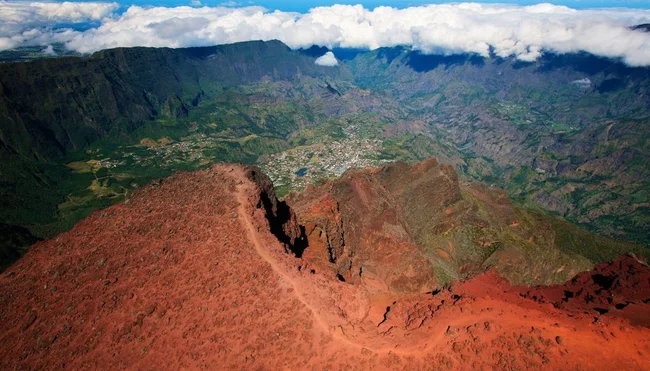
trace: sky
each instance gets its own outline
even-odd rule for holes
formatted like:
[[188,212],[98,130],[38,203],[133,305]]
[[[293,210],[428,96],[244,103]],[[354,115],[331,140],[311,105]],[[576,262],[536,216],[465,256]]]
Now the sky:
[[[331,48],[377,49],[381,47],[408,46],[421,53],[446,55],[468,53],[484,56],[513,57],[523,61],[534,61],[545,53],[589,52],[595,55],[618,59],[632,66],[650,66],[650,33],[631,30],[631,26],[650,22],[650,0],[558,0],[557,4],[541,3],[525,0],[507,4],[490,2],[448,3],[414,0],[394,0],[387,2],[368,0],[361,2],[332,1],[244,0],[239,2],[218,0],[167,0],[153,4],[144,0],[129,2],[51,2],[0,0],[0,51],[25,46],[42,46],[44,54],[53,55],[52,43],[62,44],[68,49],[83,53],[90,53],[107,48],[136,46],[167,47],[203,46],[254,40],[279,40],[295,49],[316,45]],[[318,62],[324,65],[335,65],[335,55],[327,55]]]
[[[306,13],[309,9],[320,6],[330,6],[334,4],[340,4],[353,5],[360,4],[369,9],[372,9],[379,6],[389,6],[399,8],[403,8],[413,6],[431,4],[450,3],[450,1],[436,0],[350,0],[337,1],[327,0],[311,0],[307,1],[287,0],[236,0],[232,1],[216,0],[202,0],[202,4],[210,6],[215,6],[223,4],[238,6],[258,5],[273,10],[279,10]],[[643,8],[650,9],[650,0],[566,0],[550,1],[528,0],[506,1],[508,0],[476,0],[472,2],[483,3],[506,3],[522,5],[533,5],[542,2],[549,2],[558,5],[563,5],[578,9],[593,8],[625,7],[632,8]],[[155,2],[150,0],[134,0],[120,2],[126,5],[141,5],[176,6],[188,4],[188,1],[176,0],[164,0]]]

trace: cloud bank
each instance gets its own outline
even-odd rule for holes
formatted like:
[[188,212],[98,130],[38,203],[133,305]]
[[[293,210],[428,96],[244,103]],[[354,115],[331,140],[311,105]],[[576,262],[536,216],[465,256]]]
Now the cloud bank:
[[315,63],[316,65],[332,67],[338,65],[338,61],[332,51],[328,52],[322,56],[316,59]]
[[[85,54],[107,48],[126,46],[182,47],[211,45],[244,41],[279,39],[294,49],[313,45],[372,49],[402,45],[408,45],[425,54],[444,54],[473,53],[484,56],[515,57],[524,61],[536,60],[544,52],[562,53],[584,51],[600,56],[618,58],[633,66],[650,66],[650,33],[630,30],[630,26],[650,22],[650,10],[617,8],[611,9],[578,10],[549,4],[526,6],[467,3],[420,6],[401,9],[380,7],[370,10],[361,6],[337,5],[313,8],[306,14],[266,10],[260,7],[146,7],[132,6],[122,13],[118,13],[118,3],[36,3],[0,1],[0,50],[26,45],[45,45],[61,42],[68,48]],[[59,25],[63,23],[75,24],[96,21],[97,26],[81,31]]]
[[68,42],[77,35],[70,27],[58,29],[60,24],[80,24],[100,20],[112,15],[120,6],[116,3],[94,2],[81,3],[69,2],[58,3],[46,2],[24,2],[4,1],[0,0],[0,50],[10,49],[22,46],[45,45],[55,42]]

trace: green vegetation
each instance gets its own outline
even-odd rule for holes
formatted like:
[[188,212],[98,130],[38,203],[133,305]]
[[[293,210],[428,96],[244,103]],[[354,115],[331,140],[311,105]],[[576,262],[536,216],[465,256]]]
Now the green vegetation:
[[58,43],[53,43],[51,52],[45,52],[46,48],[39,46],[28,46],[15,49],[5,50],[0,51],[0,62],[12,62],[19,61],[21,62],[47,58],[53,58],[69,56],[78,56],[81,54],[67,49],[64,44]]
[[602,237],[579,228],[572,224],[564,220],[556,218],[550,218],[555,235],[554,243],[563,251],[581,255],[594,262],[605,262],[610,261],[617,256],[627,252],[631,252],[639,256],[650,260],[650,249],[646,248],[630,243]]
[[[650,72],[629,69],[613,62],[592,67],[589,87],[570,83],[584,78],[583,66],[593,66],[589,56],[580,55],[557,59],[551,55],[536,63],[521,65],[511,60],[478,59],[468,56],[423,56],[405,48],[385,48],[361,54],[333,69],[314,66],[313,59],[278,42],[255,42],[205,48],[173,49],[132,48],[101,51],[88,58],[69,57],[0,65],[0,218],[0,223],[26,227],[35,236],[48,237],[67,229],[91,211],[117,202],[150,180],[165,177],[176,171],[200,169],[220,160],[260,165],[273,179],[280,195],[338,175],[350,167],[377,165],[396,160],[415,161],[433,156],[456,167],[463,181],[479,181],[506,189],[514,200],[528,207],[539,206],[600,234],[650,245],[650,130]],[[615,70],[617,74],[633,76],[623,88],[604,92],[597,88]],[[25,55],[41,52],[36,49],[19,51]],[[581,251],[577,244],[565,251]]]
[[[302,113],[285,104],[258,104],[255,108],[240,104],[238,99],[228,99],[221,102],[203,102],[189,116],[175,119],[165,117],[144,124],[126,137],[114,134],[97,141],[81,150],[71,152],[49,164],[18,162],[3,167],[3,172],[13,171],[3,179],[23,179],[19,188],[16,184],[3,184],[5,205],[0,212],[0,218],[10,224],[27,226],[34,235],[43,238],[62,232],[97,208],[105,207],[122,199],[140,186],[154,179],[166,177],[176,171],[201,169],[219,161],[250,163],[254,164],[261,155],[279,152],[290,147],[288,133],[297,128],[296,123],[310,107],[301,107]],[[51,187],[51,192],[42,192],[43,186]],[[240,97],[249,98],[254,95],[239,94]],[[262,114],[267,123],[260,125]]]

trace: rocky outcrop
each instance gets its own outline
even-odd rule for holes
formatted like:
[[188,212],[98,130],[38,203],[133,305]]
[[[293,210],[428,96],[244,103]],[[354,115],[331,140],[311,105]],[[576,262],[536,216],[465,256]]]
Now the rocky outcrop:
[[[415,164],[397,163],[380,168],[349,170],[340,178],[289,196],[286,201],[295,210],[300,224],[304,225],[310,245],[304,259],[351,284],[375,285],[391,292],[416,292],[442,286],[454,280],[471,277],[493,268],[514,284],[547,284],[564,282],[579,272],[591,269],[596,261],[581,255],[579,251],[570,250],[556,240],[556,228],[548,217],[531,213],[513,205],[503,190],[478,184],[461,183],[452,167],[440,164],[435,158]],[[604,239],[598,241],[600,250],[622,253],[628,250]],[[569,227],[568,235],[575,235],[580,230]]]
[[299,216],[299,222],[305,226],[310,245],[307,258],[320,268],[331,272],[342,281],[354,284],[364,283],[377,289],[395,292],[422,292],[429,291],[436,286],[433,267],[427,258],[423,255],[418,246],[405,227],[404,216],[393,194],[383,185],[381,172],[391,170],[383,169],[364,169],[345,172],[341,179],[316,188],[309,188],[301,194],[289,198],[288,202],[296,211]]
[[545,287],[521,288],[521,296],[542,303],[550,303],[555,307],[567,311],[585,313],[590,313],[597,318],[602,315],[608,314],[626,318],[633,323],[644,326],[650,326],[650,318],[644,314],[650,312],[650,267],[634,255],[625,255],[617,258],[612,262],[597,265],[593,270],[581,273],[564,284]]
[[294,253],[297,257],[301,257],[308,243],[304,232],[304,228],[298,224],[295,213],[287,206],[286,202],[278,200],[275,194],[272,181],[256,167],[247,168],[246,177],[257,186],[258,192],[256,199],[256,208],[264,210],[266,218],[268,222],[270,232],[284,245],[286,251]]

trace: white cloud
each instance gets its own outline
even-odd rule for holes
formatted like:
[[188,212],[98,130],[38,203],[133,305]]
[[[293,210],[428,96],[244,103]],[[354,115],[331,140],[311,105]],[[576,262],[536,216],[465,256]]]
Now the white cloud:
[[96,2],[33,2],[11,1],[0,1],[0,18],[3,22],[12,23],[22,23],[39,24],[61,22],[79,22],[89,20],[98,20],[114,12],[120,5],[116,3]]
[[[315,8],[304,14],[269,10],[259,7],[197,7],[183,6],[171,8],[130,6],[123,14],[116,14],[117,3],[29,3],[0,1],[0,50],[23,45],[46,45],[55,42],[65,42],[68,48],[84,53],[119,46],[157,46],[180,47],[210,45],[252,40],[279,39],[294,49],[314,45],[330,47],[376,48],[386,46],[408,45],[424,53],[452,54],[469,52],[485,56],[493,54],[503,57],[512,56],[525,61],[533,61],[546,51],[561,53],[583,51],[606,57],[621,58],[630,65],[650,67],[650,33],[629,30],[629,26],[650,22],[650,10],[620,8],[596,10],[579,10],[548,4],[525,6],[469,3],[421,6],[402,9],[379,7],[369,11],[361,6],[337,5]],[[52,29],[53,24],[65,22],[84,22],[89,20],[100,21],[100,26],[83,31]]]
[[67,2],[58,3],[50,2],[30,2],[0,1],[0,51],[21,46],[38,45],[46,45],[56,42],[67,42],[79,33],[70,29],[52,29],[59,24],[80,23],[94,21],[99,21],[114,14],[120,5],[116,3],[109,3],[89,2],[85,3]]
[[57,54],[54,50],[53,46],[52,45],[48,45],[47,47],[42,50],[42,53],[49,56],[56,56]]
[[588,78],[582,78],[584,79],[580,79],[572,81],[571,84],[578,86],[578,87],[587,89],[587,88],[591,87],[592,83],[592,81]]
[[338,65],[338,61],[335,56],[333,52],[330,51],[328,52],[322,56],[316,59],[315,64],[317,65],[331,67],[336,66]]

